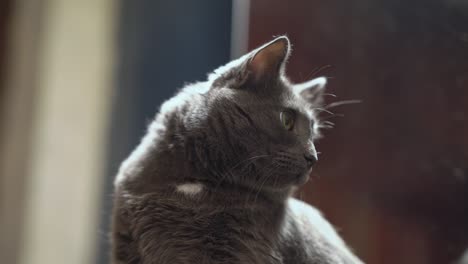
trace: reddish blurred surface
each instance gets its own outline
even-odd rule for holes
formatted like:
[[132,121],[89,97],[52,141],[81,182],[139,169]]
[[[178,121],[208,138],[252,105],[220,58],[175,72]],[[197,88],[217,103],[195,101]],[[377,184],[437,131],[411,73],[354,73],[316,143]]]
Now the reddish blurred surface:
[[302,190],[301,197],[322,209],[327,217],[340,229],[342,234],[358,255],[368,263],[409,263],[413,264],[452,263],[468,245],[468,4],[454,1],[332,0],[328,1],[308,0],[292,1],[270,0],[251,1],[249,48],[254,48],[276,35],[287,34],[290,38],[294,49],[287,71],[292,80],[298,82],[322,75],[330,77],[328,91],[339,96],[328,101],[362,99],[362,104],[343,106],[329,110],[346,116],[326,117],[336,124],[318,144],[318,150],[323,153],[314,174],[315,178]]

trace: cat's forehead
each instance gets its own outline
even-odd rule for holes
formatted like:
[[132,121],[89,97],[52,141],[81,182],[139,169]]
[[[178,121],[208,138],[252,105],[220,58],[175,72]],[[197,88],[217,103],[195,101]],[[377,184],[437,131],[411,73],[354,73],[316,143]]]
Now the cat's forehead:
[[231,94],[233,99],[237,101],[237,103],[250,105],[268,111],[277,110],[281,111],[287,109],[293,110],[301,113],[309,118],[313,118],[314,114],[310,104],[301,96],[294,92],[292,85],[287,82],[281,82],[274,85],[274,87],[269,87],[271,92],[260,92],[262,93],[246,90],[237,91],[230,89],[226,89],[225,91]]

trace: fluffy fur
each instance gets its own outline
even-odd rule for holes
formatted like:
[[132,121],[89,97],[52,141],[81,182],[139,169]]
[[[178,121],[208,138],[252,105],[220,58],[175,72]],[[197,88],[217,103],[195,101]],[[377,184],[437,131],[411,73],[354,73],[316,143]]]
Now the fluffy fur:
[[[308,180],[311,166],[318,159],[312,139],[318,136],[319,122],[314,111],[321,102],[326,79],[322,78],[297,85],[291,84],[284,75],[284,68],[290,52],[289,39],[281,37],[218,69],[208,77],[207,81],[187,86],[171,99],[164,103],[141,143],[122,165],[116,178],[112,236],[113,244],[112,256],[114,264],[145,263],[171,264],[198,263],[269,263],[286,264],[315,263],[319,264],[362,263],[348,249],[332,227],[316,209],[291,197],[293,190]],[[282,116],[286,112],[293,117],[294,126],[286,126]]]

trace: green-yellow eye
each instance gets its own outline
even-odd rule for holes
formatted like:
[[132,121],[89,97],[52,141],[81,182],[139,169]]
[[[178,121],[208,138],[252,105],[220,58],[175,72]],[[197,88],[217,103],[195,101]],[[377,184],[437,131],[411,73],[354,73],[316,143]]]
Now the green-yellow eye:
[[290,111],[284,111],[280,113],[280,119],[282,124],[287,130],[291,131],[294,127],[295,118],[294,114]]

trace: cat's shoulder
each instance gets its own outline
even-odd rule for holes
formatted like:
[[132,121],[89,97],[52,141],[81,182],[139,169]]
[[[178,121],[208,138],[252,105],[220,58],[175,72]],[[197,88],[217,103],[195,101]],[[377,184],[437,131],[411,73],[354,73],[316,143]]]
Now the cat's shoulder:
[[[288,244],[295,244],[305,252],[304,258],[306,259],[305,263],[312,258],[318,258],[322,260],[322,263],[330,263],[363,264],[350,250],[332,225],[323,215],[318,209],[306,203],[294,198],[289,198],[287,202],[286,213],[286,221],[283,229],[283,233],[285,240]],[[335,253],[333,255],[329,254],[330,251]],[[287,256],[290,252],[285,252]],[[297,255],[296,251],[293,255]],[[286,261],[285,263],[290,263]]]
[[288,198],[288,209],[287,213],[290,217],[295,219],[298,223],[298,224],[304,228],[312,228],[322,236],[335,245],[344,246],[345,244],[329,221],[327,221],[320,210],[315,207],[297,199],[293,198]]

